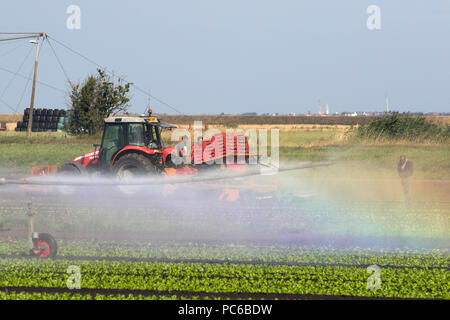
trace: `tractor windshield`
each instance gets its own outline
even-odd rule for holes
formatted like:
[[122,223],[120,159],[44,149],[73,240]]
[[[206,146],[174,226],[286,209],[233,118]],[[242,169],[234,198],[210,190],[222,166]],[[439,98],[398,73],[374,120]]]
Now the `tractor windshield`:
[[134,145],[143,147],[145,146],[144,129],[144,124],[142,123],[130,123],[128,126],[128,140],[129,145]]
[[130,123],[128,126],[128,145],[134,145],[143,147],[145,146],[151,149],[157,149],[161,148],[159,127],[151,124],[137,123]]
[[160,131],[158,126],[150,124],[146,124],[145,127],[146,131],[145,132],[145,142],[147,147],[151,149],[159,149],[162,147],[161,142]]

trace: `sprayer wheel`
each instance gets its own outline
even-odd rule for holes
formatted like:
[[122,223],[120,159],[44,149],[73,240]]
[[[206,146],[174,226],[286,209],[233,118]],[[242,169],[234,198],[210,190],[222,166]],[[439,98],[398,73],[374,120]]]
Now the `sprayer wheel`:
[[52,258],[56,256],[57,250],[57,244],[55,239],[49,234],[44,233],[40,233],[38,239],[34,239],[33,242],[33,249],[30,250],[31,255],[36,257],[39,258]]

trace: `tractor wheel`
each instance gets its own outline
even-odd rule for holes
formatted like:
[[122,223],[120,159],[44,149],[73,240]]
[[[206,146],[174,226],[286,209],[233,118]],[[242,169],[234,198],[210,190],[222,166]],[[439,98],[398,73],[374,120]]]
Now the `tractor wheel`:
[[58,175],[62,175],[67,176],[71,175],[72,176],[78,176],[82,174],[82,172],[75,166],[69,163],[62,165],[58,170]]
[[118,161],[114,163],[113,167],[113,171],[114,175],[121,179],[140,177],[150,174],[157,174],[157,169],[148,158],[143,155],[135,153],[131,153],[123,156]]
[[57,250],[57,245],[56,241],[50,234],[42,233],[41,233],[37,239],[33,239],[33,249],[30,250],[31,255],[38,258],[52,258],[56,256]]
[[[66,163],[59,168],[57,172],[57,176],[62,177],[71,178],[75,177],[80,177],[85,173],[80,171],[80,169],[76,167],[76,166],[69,163]],[[57,187],[57,190],[63,195],[71,195],[75,193],[76,189],[74,186],[66,185],[62,185]]]
[[[143,177],[147,175],[153,175],[157,173],[157,169],[151,162],[148,158],[140,154],[132,153],[122,156],[113,166],[113,172],[116,177],[121,180],[131,179],[136,178]],[[126,195],[133,195],[143,188],[141,188],[138,186],[128,186],[124,185],[122,186],[118,186],[119,191]]]

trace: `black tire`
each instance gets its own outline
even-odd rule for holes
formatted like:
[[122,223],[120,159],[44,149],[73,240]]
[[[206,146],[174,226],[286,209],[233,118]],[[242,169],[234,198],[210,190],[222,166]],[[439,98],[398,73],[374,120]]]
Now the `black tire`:
[[123,156],[113,164],[113,174],[119,178],[132,177],[142,177],[146,175],[153,175],[158,173],[157,169],[154,165],[149,158],[141,154],[135,153],[131,153]]
[[48,258],[53,258],[56,256],[57,252],[57,243],[55,239],[49,234],[44,233],[40,233],[38,239],[33,239],[33,249],[30,250],[30,254],[35,257],[43,259]]
[[69,163],[62,165],[58,170],[58,175],[69,176],[80,176],[84,173],[82,172],[81,172],[79,168],[78,168],[74,165],[70,163]]
[[[56,175],[60,177],[66,178],[76,178],[81,177],[87,174],[86,169],[83,167],[78,167],[74,164],[70,163],[66,163],[59,168]],[[70,185],[63,185],[59,186],[56,188],[61,195],[68,196],[72,195],[79,191],[80,189],[75,186],[73,186],[69,184]]]

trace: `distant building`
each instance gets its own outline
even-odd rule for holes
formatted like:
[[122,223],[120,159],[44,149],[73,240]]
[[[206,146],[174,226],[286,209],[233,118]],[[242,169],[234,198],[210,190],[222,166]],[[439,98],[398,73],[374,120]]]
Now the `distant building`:
[[357,112],[342,112],[341,115],[344,116],[356,116],[358,115]]

